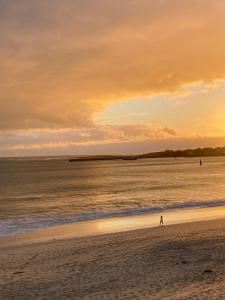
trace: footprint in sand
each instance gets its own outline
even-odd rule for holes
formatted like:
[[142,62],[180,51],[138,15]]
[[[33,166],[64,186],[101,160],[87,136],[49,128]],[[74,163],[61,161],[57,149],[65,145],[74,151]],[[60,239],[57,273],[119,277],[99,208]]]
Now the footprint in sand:
[[14,275],[26,273],[22,271],[18,271],[13,273]]
[[204,273],[210,273],[214,272],[210,269],[206,269],[205,271],[204,269]]

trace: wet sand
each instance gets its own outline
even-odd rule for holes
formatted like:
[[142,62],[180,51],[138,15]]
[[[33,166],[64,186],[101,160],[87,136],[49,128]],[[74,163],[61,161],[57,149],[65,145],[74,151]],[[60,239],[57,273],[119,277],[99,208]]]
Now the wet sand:
[[0,256],[0,299],[225,299],[225,219],[217,220],[205,221],[151,228],[111,234],[61,240],[41,241],[32,244],[25,244],[18,246],[7,244],[7,240],[1,239]]
[[[153,227],[157,227],[159,224],[160,217],[162,213],[146,213],[144,214],[127,216],[93,220],[54,226],[46,228],[33,230],[29,232],[22,233],[0,238],[0,247],[5,247],[19,245],[31,244],[50,241],[53,239],[59,240],[100,235],[104,234],[124,232]],[[163,213],[164,220],[166,225],[180,224],[198,221],[220,219],[225,217],[225,206],[215,206],[217,207],[196,208],[165,211]]]

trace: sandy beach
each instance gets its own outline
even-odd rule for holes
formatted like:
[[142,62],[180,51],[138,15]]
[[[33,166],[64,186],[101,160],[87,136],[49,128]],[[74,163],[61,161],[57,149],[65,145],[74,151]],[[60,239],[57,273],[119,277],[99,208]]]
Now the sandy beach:
[[76,238],[64,240],[55,240],[27,245],[16,246],[8,245],[1,238],[0,259],[0,291],[1,299],[225,299],[225,220],[221,219],[160,227],[90,237]]

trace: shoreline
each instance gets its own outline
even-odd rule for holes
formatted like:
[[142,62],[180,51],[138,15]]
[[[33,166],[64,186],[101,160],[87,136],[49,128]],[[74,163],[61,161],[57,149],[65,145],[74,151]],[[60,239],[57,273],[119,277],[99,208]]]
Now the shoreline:
[[216,207],[193,208],[188,208],[152,213],[148,213],[118,217],[91,220],[52,226],[46,228],[36,229],[22,233],[0,237],[0,249],[6,247],[24,245],[46,242],[54,240],[63,240],[86,237],[111,234],[114,233],[127,232],[150,228],[155,228],[159,226],[160,216],[163,215],[165,228],[169,225],[184,224],[205,221],[221,219],[225,218],[225,206],[214,206]]
[[164,228],[156,227],[117,233],[61,240],[47,241],[41,243],[19,246],[12,246],[6,249],[0,248],[1,267],[0,272],[0,292],[3,299],[101,299],[148,299],[159,300],[172,299],[176,300],[189,299],[225,299],[225,219],[220,219],[165,226]]

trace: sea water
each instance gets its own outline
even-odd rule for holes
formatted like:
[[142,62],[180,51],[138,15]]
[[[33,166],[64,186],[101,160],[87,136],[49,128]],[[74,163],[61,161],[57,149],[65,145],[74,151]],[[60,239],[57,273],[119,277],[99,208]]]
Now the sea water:
[[94,219],[157,212],[195,207],[203,207],[225,205],[225,157],[219,157],[203,158],[203,165],[199,166],[199,158],[186,158],[144,159],[133,161],[125,161],[121,160],[109,161],[68,162],[68,157],[39,157],[34,158],[0,158],[0,236],[7,235],[55,225]]

